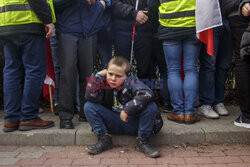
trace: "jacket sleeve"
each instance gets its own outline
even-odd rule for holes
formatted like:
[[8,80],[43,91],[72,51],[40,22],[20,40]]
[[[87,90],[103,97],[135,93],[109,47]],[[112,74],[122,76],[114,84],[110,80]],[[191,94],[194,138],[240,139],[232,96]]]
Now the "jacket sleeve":
[[117,18],[127,18],[136,19],[136,16],[138,11],[135,10],[135,7],[129,4],[127,4],[120,1],[122,0],[112,0],[111,7],[112,11],[112,15],[116,17]]
[[52,19],[50,6],[48,5],[46,0],[28,0],[28,2],[31,8],[36,14],[41,21],[45,24],[49,24],[52,23]]
[[100,75],[96,75],[94,72],[87,80],[87,84],[85,94],[85,99],[88,101],[97,103],[101,103],[103,101],[104,95],[104,89],[103,91],[102,87],[104,84],[104,77],[103,79]]
[[220,5],[222,12],[223,17],[228,17],[229,14],[233,12],[238,11],[238,8],[241,0],[220,0]]
[[250,0],[241,0],[241,2],[239,6],[239,11],[240,15],[242,15],[243,16],[241,12],[242,8],[243,7],[245,3],[250,3]]
[[129,87],[132,89],[133,99],[132,99],[125,104],[124,109],[128,114],[129,115],[134,115],[141,112],[144,108],[145,109],[148,104],[149,103],[154,100],[154,94],[152,90],[147,86],[143,83],[137,79],[136,80],[132,79],[133,80],[129,80],[130,84]]
[[158,13],[158,8],[160,5],[160,4],[159,0],[147,0],[147,4],[149,8],[152,12],[154,12]]

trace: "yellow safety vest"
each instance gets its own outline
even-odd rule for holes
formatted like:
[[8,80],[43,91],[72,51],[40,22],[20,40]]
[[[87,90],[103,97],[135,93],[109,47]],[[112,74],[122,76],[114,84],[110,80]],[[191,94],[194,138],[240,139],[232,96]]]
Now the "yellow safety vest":
[[[23,24],[36,23],[42,23],[42,22],[32,10],[27,0],[0,0],[0,26],[19,25]],[[53,0],[47,0],[47,2],[51,9],[51,12],[53,23],[56,22],[55,14],[53,4]]]
[[159,21],[162,26],[169,27],[195,27],[195,8],[196,0],[160,0],[159,13]]

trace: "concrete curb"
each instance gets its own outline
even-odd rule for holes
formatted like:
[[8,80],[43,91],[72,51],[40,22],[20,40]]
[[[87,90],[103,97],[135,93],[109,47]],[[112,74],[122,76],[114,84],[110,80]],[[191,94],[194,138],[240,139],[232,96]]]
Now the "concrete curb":
[[[193,125],[189,125],[179,124],[170,121],[166,119],[166,114],[162,114],[164,121],[164,126],[160,133],[156,135],[151,137],[151,139],[154,143],[158,145],[167,144],[180,144],[184,143],[197,144],[201,144],[207,141],[211,143],[233,143],[250,144],[250,130],[243,128],[237,127],[233,125],[233,121],[236,119],[240,112],[239,107],[233,106],[229,106],[230,116],[222,117],[218,120],[214,120],[202,118],[200,122]],[[28,145],[41,146],[45,145],[47,146],[82,145],[89,145],[94,144],[97,140],[88,123],[79,123],[75,117],[73,121],[76,129],[69,130],[65,130],[59,129],[59,118],[48,111],[46,111],[39,116],[45,119],[49,119],[55,121],[56,126],[52,128],[45,130],[35,130],[26,132],[14,131],[16,132],[6,133],[0,131],[0,145],[22,145],[20,146]],[[113,137],[113,143],[116,145],[135,145],[135,136],[115,135]],[[0,118],[1,116],[0,126],[3,127],[3,111],[1,111]]]

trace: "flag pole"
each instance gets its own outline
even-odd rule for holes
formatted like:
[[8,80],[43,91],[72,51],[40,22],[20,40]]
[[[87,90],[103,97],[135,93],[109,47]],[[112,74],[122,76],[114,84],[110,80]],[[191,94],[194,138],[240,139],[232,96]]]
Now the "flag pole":
[[54,112],[53,101],[51,87],[51,85],[49,85],[49,89],[50,103],[51,111]]

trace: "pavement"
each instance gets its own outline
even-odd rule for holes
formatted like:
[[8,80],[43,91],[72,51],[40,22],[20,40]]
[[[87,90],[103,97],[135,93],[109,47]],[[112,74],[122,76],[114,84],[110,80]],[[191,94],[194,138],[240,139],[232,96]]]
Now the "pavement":
[[171,146],[167,145],[162,145],[158,147],[161,151],[161,157],[155,159],[146,157],[141,153],[135,150],[135,148],[131,146],[116,147],[110,150],[94,156],[90,155],[86,152],[86,146],[0,146],[0,167],[4,166],[7,167],[25,167],[29,166],[36,167],[62,167],[71,166],[78,167],[82,166],[103,167],[250,167],[250,145],[229,144],[225,145],[216,145],[204,144],[202,145],[175,145]]
[[[179,144],[200,144],[204,143],[223,144],[227,143],[228,144],[233,143],[250,144],[250,130],[245,128],[238,127],[233,125],[233,121],[239,116],[240,112],[239,107],[235,106],[227,106],[230,113],[230,115],[216,120],[201,118],[201,121],[195,124],[191,125],[180,124],[167,120],[165,112],[162,114],[164,122],[164,125],[161,131],[156,135],[152,135],[151,141],[157,145],[163,145],[170,144],[168,145]],[[40,114],[41,118],[55,121],[55,127],[49,129],[43,130],[35,130],[24,132],[17,131],[9,133],[4,133],[1,129],[0,134],[0,145],[4,146],[8,145],[9,146],[73,146],[75,145],[80,146],[84,146],[94,144],[97,140],[96,136],[91,130],[90,125],[86,122],[79,122],[76,115],[73,121],[76,129],[69,130],[59,129],[59,118],[49,111],[46,108],[44,113]],[[124,146],[127,145],[135,145],[135,136],[117,135],[113,135],[113,141],[114,145]],[[4,112],[0,110],[0,127],[3,128],[3,122]]]

